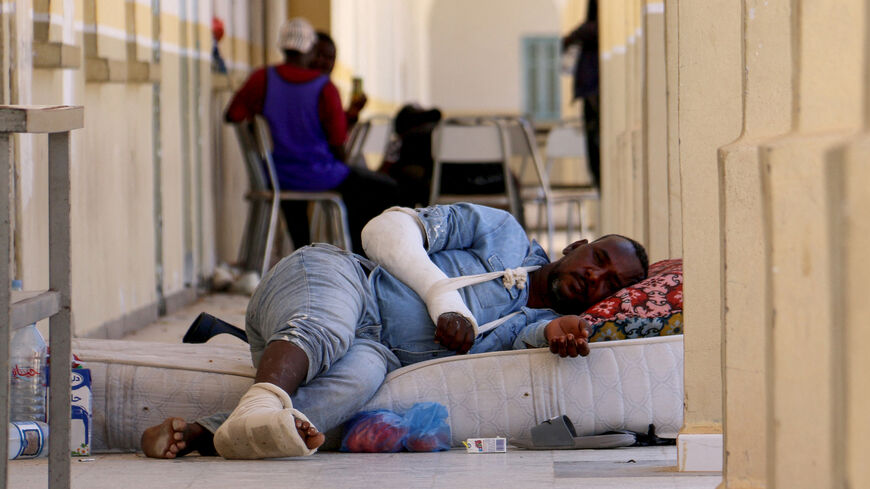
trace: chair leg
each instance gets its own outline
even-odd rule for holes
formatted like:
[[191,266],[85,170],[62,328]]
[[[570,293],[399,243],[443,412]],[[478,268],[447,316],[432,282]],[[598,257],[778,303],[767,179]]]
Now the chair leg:
[[272,247],[274,241],[278,218],[280,211],[280,201],[276,196],[272,201],[269,214],[268,228],[265,237],[265,241],[263,249],[262,262],[260,270],[260,276],[261,278],[265,276],[269,269]]
[[248,212],[246,219],[237,257],[237,263],[243,267],[247,267],[248,254],[250,249],[254,223],[255,221],[256,207],[257,203],[254,201],[250,201]]
[[329,219],[329,209],[324,206],[325,202],[319,200],[312,203],[311,218],[311,242],[315,242],[319,241],[327,243],[331,243],[329,235],[329,228],[324,229],[323,219]]
[[244,269],[250,271],[257,271],[261,269],[260,258],[262,254],[263,238],[267,223],[263,220],[268,220],[268,216],[266,212],[266,204],[262,201],[258,201],[254,203],[254,208],[252,212],[252,220],[251,233],[244,262]]
[[351,241],[351,236],[348,221],[347,211],[343,201],[339,199],[336,199],[332,201],[335,207],[337,216],[336,216],[335,221],[341,232],[337,237],[340,238],[336,241],[342,242],[345,250],[352,251],[353,249]]
[[574,203],[580,201],[571,200],[566,203],[567,207],[567,215],[566,230],[568,242],[570,245],[574,230],[573,222],[573,215]]

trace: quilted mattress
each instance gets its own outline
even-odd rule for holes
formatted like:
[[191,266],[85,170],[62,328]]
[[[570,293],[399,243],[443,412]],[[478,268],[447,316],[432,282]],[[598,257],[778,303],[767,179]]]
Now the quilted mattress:
[[[628,429],[645,432],[651,422],[661,437],[676,437],[683,418],[683,336],[673,336],[593,343],[588,358],[562,359],[543,349],[491,353],[440,359],[408,366],[392,372],[366,408],[386,408],[401,412],[420,401],[437,401],[448,407],[454,447],[469,437],[492,436],[526,439],[532,426],[551,417],[566,413],[573,421],[579,435],[595,434],[614,429]],[[254,373],[246,347],[152,343],[109,340],[75,339],[72,349],[92,372],[93,403],[92,444],[96,452],[138,450],[142,430],[172,415],[193,419],[216,412],[231,410],[253,381]]]

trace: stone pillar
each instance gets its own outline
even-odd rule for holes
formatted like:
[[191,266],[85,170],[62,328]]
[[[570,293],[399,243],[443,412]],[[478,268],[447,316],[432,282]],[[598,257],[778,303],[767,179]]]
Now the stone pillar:
[[[762,147],[766,224],[770,248],[771,336],[767,426],[769,477],[767,487],[792,488],[845,487],[846,436],[856,436],[852,428],[846,429],[846,417],[861,400],[850,403],[846,378],[848,363],[856,360],[846,352],[855,351],[846,341],[849,335],[866,328],[866,318],[856,318],[847,298],[848,284],[865,259],[855,256],[866,251],[850,247],[866,239],[852,223],[867,219],[867,210],[853,207],[861,199],[846,189],[867,188],[866,160],[851,166],[861,149],[852,136],[863,124],[862,102],[865,92],[866,1],[803,0],[796,3],[792,33],[794,86],[792,130],[787,136]],[[855,210],[856,215],[846,215],[843,208]],[[863,175],[864,181],[850,181]],[[861,385],[851,391],[861,393]]]
[[670,235],[669,194],[671,184],[667,156],[667,98],[665,48],[665,29],[664,2],[655,0],[647,0],[643,7],[644,42],[643,47],[643,89],[642,96],[643,114],[642,129],[644,166],[647,174],[646,223],[646,242],[648,255],[652,262],[671,257]]
[[725,302],[723,391],[725,415],[724,478],[729,487],[765,487],[767,479],[767,411],[769,406],[766,388],[769,357],[767,353],[772,340],[769,311],[768,280],[764,271],[769,268],[768,246],[765,242],[760,145],[789,131],[792,119],[791,54],[791,2],[787,0],[744,0],[743,5],[743,132],[735,142],[720,149],[719,157],[723,212],[721,224],[726,266],[724,272]]
[[627,36],[625,0],[617,1],[599,2],[599,31],[601,56],[600,63],[601,123],[601,214],[602,218],[601,233],[630,233],[626,226],[626,206],[624,194],[629,190],[625,187],[627,170],[626,163],[630,146],[627,119],[628,104],[627,100],[629,71],[627,69],[626,52]]
[[721,450],[715,446],[721,441],[722,405],[721,345],[722,329],[722,252],[719,221],[721,211],[717,149],[735,140],[741,132],[742,124],[742,58],[741,10],[732,1],[714,0],[704,2],[684,1],[668,1],[665,9],[674,9],[679,36],[668,44],[668,56],[676,56],[676,92],[668,95],[677,98],[678,127],[668,129],[676,131],[677,137],[671,147],[679,161],[681,171],[684,278],[685,356],[685,390],[686,406],[684,424],[678,440],[681,470],[711,470],[721,465]]

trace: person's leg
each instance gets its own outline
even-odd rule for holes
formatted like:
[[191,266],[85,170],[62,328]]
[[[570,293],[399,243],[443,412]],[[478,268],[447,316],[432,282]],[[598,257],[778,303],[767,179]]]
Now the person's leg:
[[600,168],[600,118],[599,94],[584,97],[583,102],[584,122],[587,141],[587,146],[590,170],[597,186],[601,189]]
[[286,200],[281,202],[281,208],[289,234],[293,242],[294,249],[298,249],[311,243],[310,232],[310,228],[308,216],[308,201],[292,201]]
[[[305,427],[307,418],[293,406],[291,396],[303,382],[310,383],[345,355],[358,333],[378,325],[377,305],[368,283],[367,275],[359,263],[350,253],[328,245],[317,245],[303,248],[280,262],[266,275],[250,300],[246,320],[246,331],[250,344],[253,362],[257,367],[256,381],[231,415],[215,434],[214,444],[222,456],[237,458],[261,458],[296,455],[302,445],[310,449],[322,442],[322,435]],[[185,439],[183,428],[173,427],[169,422],[172,440]],[[158,445],[151,453],[166,453]],[[300,419],[303,426],[294,426]],[[259,436],[265,440],[254,440]]]
[[[399,367],[399,361],[389,349],[376,341],[360,338],[356,338],[346,354],[324,374],[317,377],[310,383],[300,386],[292,397],[294,407],[308,414],[310,422],[322,432],[326,432],[344,423],[363,408],[380,387],[387,373]],[[148,429],[143,435],[143,450],[147,456],[158,458],[175,458],[196,450],[202,455],[217,455],[213,440],[214,433],[227,418],[229,413],[221,413],[188,422],[180,418],[169,418],[161,424]]]
[[257,367],[256,382],[215,434],[214,441],[217,451],[226,458],[264,458],[310,454],[324,440],[321,434],[309,429],[306,437],[298,436],[299,421],[308,422],[307,416],[293,406],[291,397],[299,386],[328,371],[349,349],[359,328],[369,324],[377,324],[377,307],[364,270],[352,254],[329,245],[320,244],[303,248],[279,263],[266,276],[249,303],[246,319],[246,330],[250,344],[253,362]]
[[359,167],[352,167],[348,177],[335,189],[341,193],[347,209],[352,244],[354,252],[364,256],[360,235],[362,229],[368,221],[379,214],[384,210],[399,203],[399,196],[397,183],[394,179],[387,175]]

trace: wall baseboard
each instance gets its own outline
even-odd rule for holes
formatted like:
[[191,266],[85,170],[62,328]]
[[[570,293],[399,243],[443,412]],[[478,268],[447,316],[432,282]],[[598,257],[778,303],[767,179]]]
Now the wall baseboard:
[[[159,304],[155,302],[117,318],[106,322],[94,329],[80,336],[87,338],[110,339],[120,339],[129,334],[157,321],[160,317],[159,310]],[[165,297],[166,315],[171,314],[192,303],[198,298],[197,289],[192,287],[183,289]]]
[[716,471],[721,472],[723,468],[723,434],[710,434],[680,433],[677,438],[678,460],[678,467],[681,472],[710,471]]
[[165,311],[166,315],[172,314],[196,301],[199,296],[196,287],[188,287],[164,297]]

